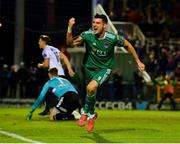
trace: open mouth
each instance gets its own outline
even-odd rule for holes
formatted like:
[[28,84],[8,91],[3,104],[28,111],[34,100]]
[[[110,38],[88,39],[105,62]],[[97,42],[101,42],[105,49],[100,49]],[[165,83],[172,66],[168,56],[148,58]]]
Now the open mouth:
[[95,26],[93,29],[94,33],[98,32],[97,31],[97,28]]

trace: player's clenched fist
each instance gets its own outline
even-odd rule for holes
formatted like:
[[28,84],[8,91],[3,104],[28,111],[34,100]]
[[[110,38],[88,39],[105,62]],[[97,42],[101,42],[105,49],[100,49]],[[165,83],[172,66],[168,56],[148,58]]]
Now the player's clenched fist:
[[69,19],[69,21],[68,26],[71,27],[75,24],[75,18],[73,17]]
[[145,70],[145,66],[141,61],[137,61],[138,68],[140,71],[144,71]]

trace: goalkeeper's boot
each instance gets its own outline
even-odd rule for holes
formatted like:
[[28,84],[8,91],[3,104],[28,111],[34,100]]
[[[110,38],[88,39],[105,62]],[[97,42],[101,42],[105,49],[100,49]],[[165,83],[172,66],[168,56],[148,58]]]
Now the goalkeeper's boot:
[[92,131],[93,133],[95,121],[96,117],[97,119],[97,114],[96,112],[92,118],[91,117],[89,118],[87,132],[91,133]]
[[85,126],[87,118],[87,114],[81,114],[81,116],[78,122],[78,125],[81,127]]

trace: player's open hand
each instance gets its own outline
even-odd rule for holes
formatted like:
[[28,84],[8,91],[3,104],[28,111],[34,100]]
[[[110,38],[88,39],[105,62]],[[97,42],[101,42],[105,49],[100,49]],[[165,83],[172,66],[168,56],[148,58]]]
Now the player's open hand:
[[69,19],[68,27],[69,25],[69,27],[73,27],[73,26],[75,23],[75,18],[73,17]]

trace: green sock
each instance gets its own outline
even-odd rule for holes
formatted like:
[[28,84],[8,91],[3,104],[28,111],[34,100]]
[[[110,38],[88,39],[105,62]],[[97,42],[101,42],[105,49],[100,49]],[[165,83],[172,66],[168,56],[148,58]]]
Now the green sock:
[[87,113],[94,114],[95,108],[96,95],[90,95],[92,96],[87,95],[86,98],[85,105],[83,111],[84,109],[84,114],[89,114]]

